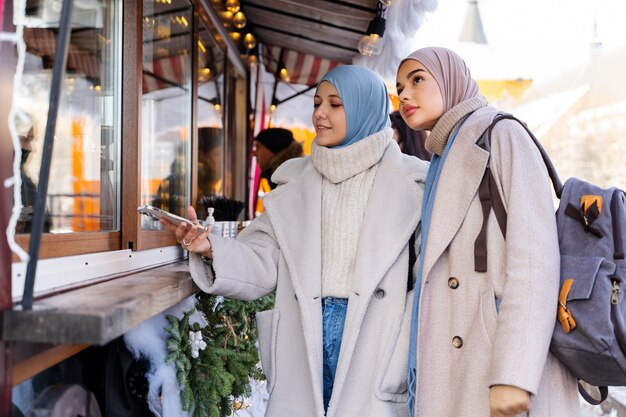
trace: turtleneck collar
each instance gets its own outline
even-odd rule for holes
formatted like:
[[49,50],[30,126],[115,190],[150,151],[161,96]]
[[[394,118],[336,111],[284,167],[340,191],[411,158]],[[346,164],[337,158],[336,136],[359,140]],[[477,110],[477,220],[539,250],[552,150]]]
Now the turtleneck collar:
[[322,146],[318,146],[314,139],[311,149],[311,159],[313,164],[319,173],[325,178],[331,182],[337,184],[362,172],[379,162],[392,139],[393,131],[390,127],[384,129],[346,147],[340,148],[329,148]]
[[439,120],[427,138],[425,144],[426,149],[431,152],[440,156],[442,155],[446,147],[450,134],[463,117],[476,110],[487,105],[486,99],[480,95],[461,102],[445,113]]

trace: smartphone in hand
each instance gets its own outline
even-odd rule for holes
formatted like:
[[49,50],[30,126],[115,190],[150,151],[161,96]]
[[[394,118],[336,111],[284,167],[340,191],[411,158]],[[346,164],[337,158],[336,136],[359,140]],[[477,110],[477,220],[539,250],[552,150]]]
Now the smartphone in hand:
[[159,219],[163,218],[172,223],[178,226],[180,223],[193,224],[197,227],[200,232],[207,232],[208,228],[198,223],[195,223],[188,219],[181,217],[169,212],[155,207],[150,205],[144,205],[137,208],[138,212],[158,220]]

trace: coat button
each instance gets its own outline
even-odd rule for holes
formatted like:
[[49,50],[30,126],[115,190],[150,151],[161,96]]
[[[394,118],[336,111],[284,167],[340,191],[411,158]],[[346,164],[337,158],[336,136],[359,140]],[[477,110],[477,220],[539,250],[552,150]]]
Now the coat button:
[[455,336],[452,340],[452,345],[456,348],[458,349],[462,347],[463,345],[463,339],[459,336]]
[[384,298],[386,294],[385,292],[382,288],[378,288],[375,292],[375,297],[379,299]]
[[448,279],[448,284],[451,289],[457,289],[459,285],[459,281],[456,277],[452,277]]

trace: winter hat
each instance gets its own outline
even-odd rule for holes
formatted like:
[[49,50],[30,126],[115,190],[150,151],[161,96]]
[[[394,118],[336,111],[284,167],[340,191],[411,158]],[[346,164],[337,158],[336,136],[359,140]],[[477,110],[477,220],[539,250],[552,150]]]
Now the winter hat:
[[260,143],[275,154],[285,149],[294,142],[294,138],[292,132],[289,130],[281,128],[269,128],[260,132],[256,137],[256,141]]

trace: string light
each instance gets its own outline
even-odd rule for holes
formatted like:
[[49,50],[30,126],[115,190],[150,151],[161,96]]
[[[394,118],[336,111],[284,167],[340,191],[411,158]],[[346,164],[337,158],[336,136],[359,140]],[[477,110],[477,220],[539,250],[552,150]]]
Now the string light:
[[256,55],[255,54],[251,54],[248,58],[247,61],[249,66],[252,68],[258,65],[258,59]]
[[201,53],[206,53],[206,48],[203,43],[199,40],[198,41],[198,45],[199,49],[203,52]]
[[226,10],[220,12],[220,16],[221,16],[223,23],[223,27],[228,28],[232,25],[233,13],[230,11]]
[[[236,42],[240,42],[239,41],[241,38],[241,33],[239,32],[230,32],[230,35],[232,39]],[[244,37],[244,41],[245,43],[245,39]]]
[[361,38],[358,44],[358,49],[360,53],[366,56],[374,56],[379,55],[382,51],[384,44],[383,36],[385,31],[386,24],[386,20],[383,16],[384,9],[385,7],[381,1],[378,5],[376,15],[368,25],[367,33]]
[[225,5],[226,9],[232,13],[237,13],[240,9],[240,4],[238,0],[226,0]]
[[245,27],[247,23],[247,19],[243,12],[241,11],[237,11],[232,18],[232,23],[236,29],[241,29]]
[[255,37],[251,33],[247,33],[244,37],[243,39],[243,43],[246,48],[250,50],[251,49],[253,49],[256,45],[256,41]]

